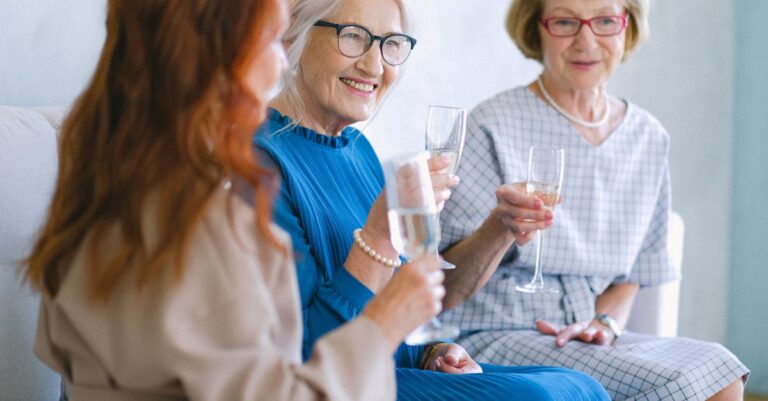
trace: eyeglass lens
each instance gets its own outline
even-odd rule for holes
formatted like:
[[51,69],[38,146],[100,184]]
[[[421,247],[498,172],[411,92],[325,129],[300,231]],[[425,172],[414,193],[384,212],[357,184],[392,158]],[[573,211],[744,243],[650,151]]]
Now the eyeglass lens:
[[557,36],[572,36],[578,33],[582,25],[589,25],[592,31],[595,35],[608,36],[620,33],[624,27],[623,17],[619,16],[603,16],[584,21],[576,18],[548,18],[546,26],[550,33]]
[[[370,34],[361,28],[353,26],[347,26],[342,29],[338,37],[338,47],[342,54],[349,57],[357,57],[362,55],[368,50],[372,43]],[[409,55],[412,47],[411,43],[406,36],[395,34],[386,36],[382,38],[383,42],[380,47],[384,61],[392,65],[399,65],[405,62]]]

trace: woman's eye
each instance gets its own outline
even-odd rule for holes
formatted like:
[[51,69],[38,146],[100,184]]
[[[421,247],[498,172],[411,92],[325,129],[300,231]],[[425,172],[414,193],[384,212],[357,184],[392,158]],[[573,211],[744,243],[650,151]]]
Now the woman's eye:
[[599,18],[594,22],[601,26],[608,27],[617,24],[617,22],[614,18],[607,17],[603,18]]
[[552,22],[555,25],[559,27],[572,27],[578,24],[578,21],[573,19],[561,18],[563,19],[553,19]]

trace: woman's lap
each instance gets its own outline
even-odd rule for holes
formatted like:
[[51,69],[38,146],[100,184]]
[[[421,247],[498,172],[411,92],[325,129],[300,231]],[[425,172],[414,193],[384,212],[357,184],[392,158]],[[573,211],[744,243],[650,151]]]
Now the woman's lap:
[[475,334],[459,341],[478,362],[487,362],[504,365],[540,365],[561,366],[586,373],[601,382],[614,400],[650,401],[655,400],[688,400],[705,399],[749,372],[728,350],[719,345],[686,338],[664,338],[633,333],[627,333],[612,347],[570,342],[563,348],[555,347],[553,338],[531,330],[513,331],[492,331]]
[[559,400],[566,401],[609,400],[603,388],[599,383],[585,374],[562,368],[538,366],[502,366],[482,364],[483,374],[454,375],[414,369],[397,368],[397,392],[399,401],[420,400],[470,400],[474,401],[485,400]]

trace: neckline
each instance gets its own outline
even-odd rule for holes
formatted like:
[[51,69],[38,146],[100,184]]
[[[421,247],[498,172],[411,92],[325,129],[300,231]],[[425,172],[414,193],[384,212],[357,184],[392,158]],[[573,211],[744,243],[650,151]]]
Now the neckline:
[[290,117],[283,114],[275,108],[269,107],[269,119],[279,124],[281,128],[275,131],[275,134],[286,133],[292,133],[306,140],[318,145],[329,148],[338,149],[344,148],[349,145],[356,130],[351,127],[346,127],[340,132],[338,136],[330,136],[319,133],[311,129],[301,125]]
[[536,81],[539,89],[544,97],[550,105],[552,107],[567,119],[574,123],[587,128],[599,128],[605,125],[609,121],[610,113],[610,100],[604,90],[603,92],[604,104],[604,112],[602,117],[596,121],[590,121],[582,119],[571,114],[559,105],[546,89],[541,79],[540,75]]
[[570,121],[557,111],[552,108],[547,101],[539,97],[532,89],[527,86],[521,86],[521,89],[536,102],[538,107],[545,110],[548,113],[556,116],[560,120],[577,136],[580,143],[594,149],[599,149],[604,147],[613,140],[617,133],[622,131],[633,111],[632,103],[622,98],[618,100],[623,102],[625,106],[625,111],[620,122],[608,135],[600,144],[593,145],[586,140],[576,129],[570,122]]

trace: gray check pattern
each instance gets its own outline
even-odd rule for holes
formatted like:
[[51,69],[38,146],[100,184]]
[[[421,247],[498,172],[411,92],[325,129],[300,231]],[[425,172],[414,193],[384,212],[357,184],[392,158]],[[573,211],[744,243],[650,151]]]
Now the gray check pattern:
[[481,362],[514,365],[556,365],[580,370],[600,380],[615,400],[680,400],[705,399],[748,372],[738,359],[720,345],[682,338],[658,338],[628,333],[613,347],[601,347],[574,342],[562,349],[555,348],[553,338],[533,332],[535,319],[544,319],[562,325],[591,319],[595,313],[595,300],[610,284],[629,281],[648,287],[678,278],[667,248],[668,224],[671,204],[668,162],[669,136],[658,121],[639,107],[629,103],[624,121],[600,146],[593,146],[584,141],[567,120],[526,88],[517,88],[503,92],[481,104],[469,115],[467,137],[458,173],[462,180],[441,213],[442,250],[473,233],[496,205],[495,190],[500,184],[525,181],[527,172],[528,150],[532,145],[565,148],[565,174],[562,192],[565,201],[556,208],[554,225],[546,231],[542,260],[545,282],[559,288],[561,294],[521,294],[514,287],[531,279],[535,258],[535,244],[511,248],[486,286],[460,306],[443,314],[443,321],[462,327],[464,337],[459,341]]

